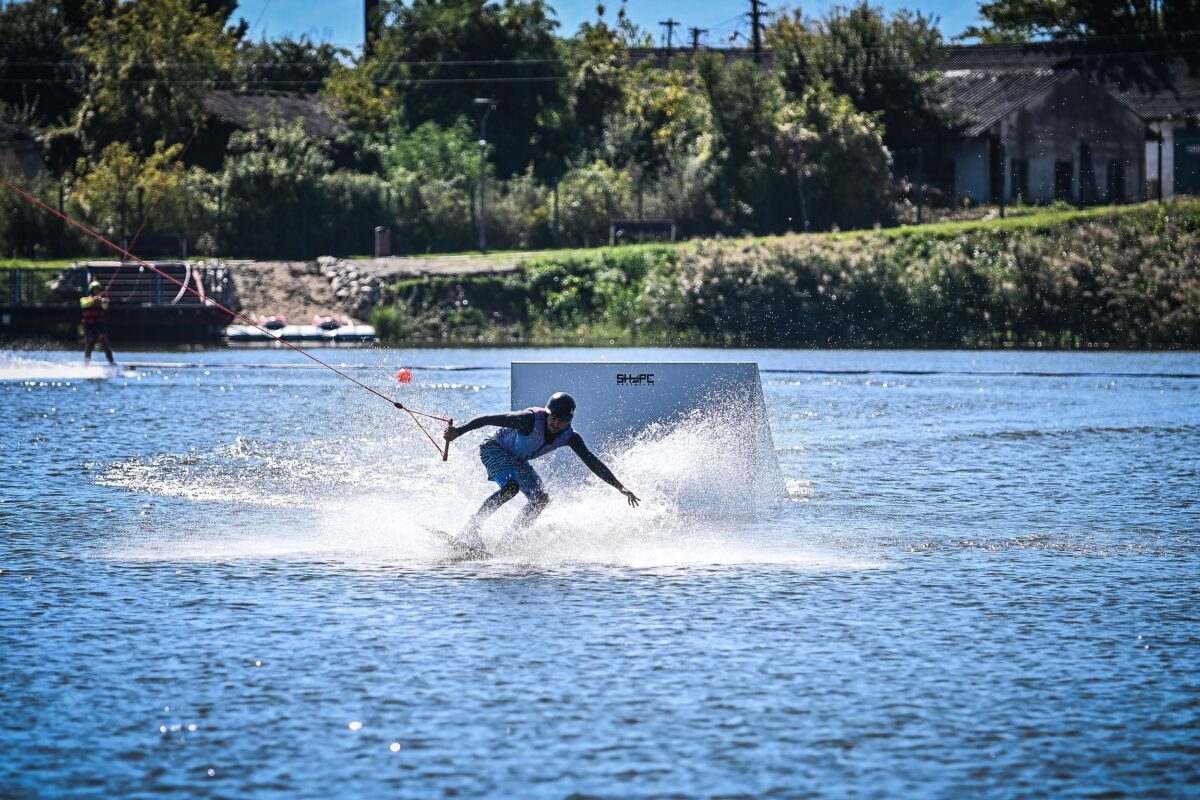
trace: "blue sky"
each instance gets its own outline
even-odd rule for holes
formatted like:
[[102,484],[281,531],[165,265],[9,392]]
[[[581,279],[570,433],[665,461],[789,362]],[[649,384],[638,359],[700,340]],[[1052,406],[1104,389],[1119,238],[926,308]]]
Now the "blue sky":
[[[363,3],[357,0],[243,0],[235,13],[253,25],[251,35],[254,39],[308,36],[320,42],[330,42],[353,49],[361,46],[363,38]],[[663,30],[658,22],[672,17],[681,24],[675,35],[685,37],[687,27],[710,28],[707,41],[714,46],[727,43],[732,33],[749,34],[749,24],[742,15],[749,9],[749,0],[628,0],[625,7],[631,19],[659,39]],[[874,5],[881,5],[890,12],[906,7],[940,17],[942,31],[950,38],[977,21],[978,3],[947,0],[914,0],[907,2],[892,0],[875,0]],[[561,24],[559,34],[572,35],[583,21],[595,18],[596,0],[549,0]],[[838,3],[834,0],[816,0],[798,5],[809,15],[819,16]],[[620,2],[607,2],[607,19],[614,19]],[[768,9],[781,9],[783,4],[768,2]]]

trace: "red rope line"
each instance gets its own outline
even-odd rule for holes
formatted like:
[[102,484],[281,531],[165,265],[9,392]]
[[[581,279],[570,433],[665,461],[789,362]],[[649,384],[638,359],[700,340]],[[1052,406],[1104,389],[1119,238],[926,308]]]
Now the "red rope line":
[[[203,297],[199,292],[110,241],[92,229],[55,209],[38,198],[0,176],[0,182],[23,197],[59,217],[74,227],[194,295],[200,298],[203,302],[218,308],[235,318],[265,333],[270,332],[243,315],[212,299]],[[317,357],[304,349],[279,338],[280,343],[403,411],[407,413],[430,440],[437,451],[445,457],[449,450],[441,448],[416,417],[421,416],[451,424],[451,419],[410,409],[392,398]]]

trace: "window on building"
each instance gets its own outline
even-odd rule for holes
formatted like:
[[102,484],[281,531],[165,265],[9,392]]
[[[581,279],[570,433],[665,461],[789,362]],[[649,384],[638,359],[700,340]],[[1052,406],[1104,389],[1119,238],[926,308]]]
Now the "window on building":
[[1117,203],[1126,203],[1125,163],[1121,161],[1110,161],[1108,165],[1107,178],[1107,196],[1110,202]]
[[1028,200],[1029,194],[1029,163],[1027,159],[1013,159],[1010,163],[1010,190],[1012,199],[1024,202]]
[[1071,200],[1073,196],[1073,161],[1055,161],[1055,191],[1054,195],[1056,200]]

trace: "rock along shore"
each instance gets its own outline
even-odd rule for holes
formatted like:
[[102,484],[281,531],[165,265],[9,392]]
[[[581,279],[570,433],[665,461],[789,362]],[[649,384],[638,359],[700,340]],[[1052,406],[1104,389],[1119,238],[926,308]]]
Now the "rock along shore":
[[338,315],[362,322],[369,321],[373,309],[383,297],[384,287],[393,281],[406,278],[495,275],[520,271],[522,263],[537,253],[494,255],[461,255],[425,258],[394,257],[371,259],[343,259],[325,255],[313,261],[264,261],[230,260],[224,262],[231,272],[243,312],[248,316],[283,316],[293,321],[306,321],[314,315]]

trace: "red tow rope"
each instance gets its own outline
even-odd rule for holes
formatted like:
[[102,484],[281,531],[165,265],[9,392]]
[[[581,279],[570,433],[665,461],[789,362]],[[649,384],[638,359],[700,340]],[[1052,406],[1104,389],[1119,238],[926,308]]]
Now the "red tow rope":
[[[252,320],[216,301],[205,297],[182,282],[115,244],[87,226],[58,211],[46,203],[0,176],[0,182],[23,197],[53,214],[79,230],[201,299],[203,303],[219,308],[239,320],[265,333],[270,333]],[[442,448],[417,417],[424,417],[452,425],[451,419],[410,409],[401,403],[297,346],[289,342],[279,339],[282,344],[291,349],[407,413],[431,442],[444,461],[448,459],[449,441]]]

